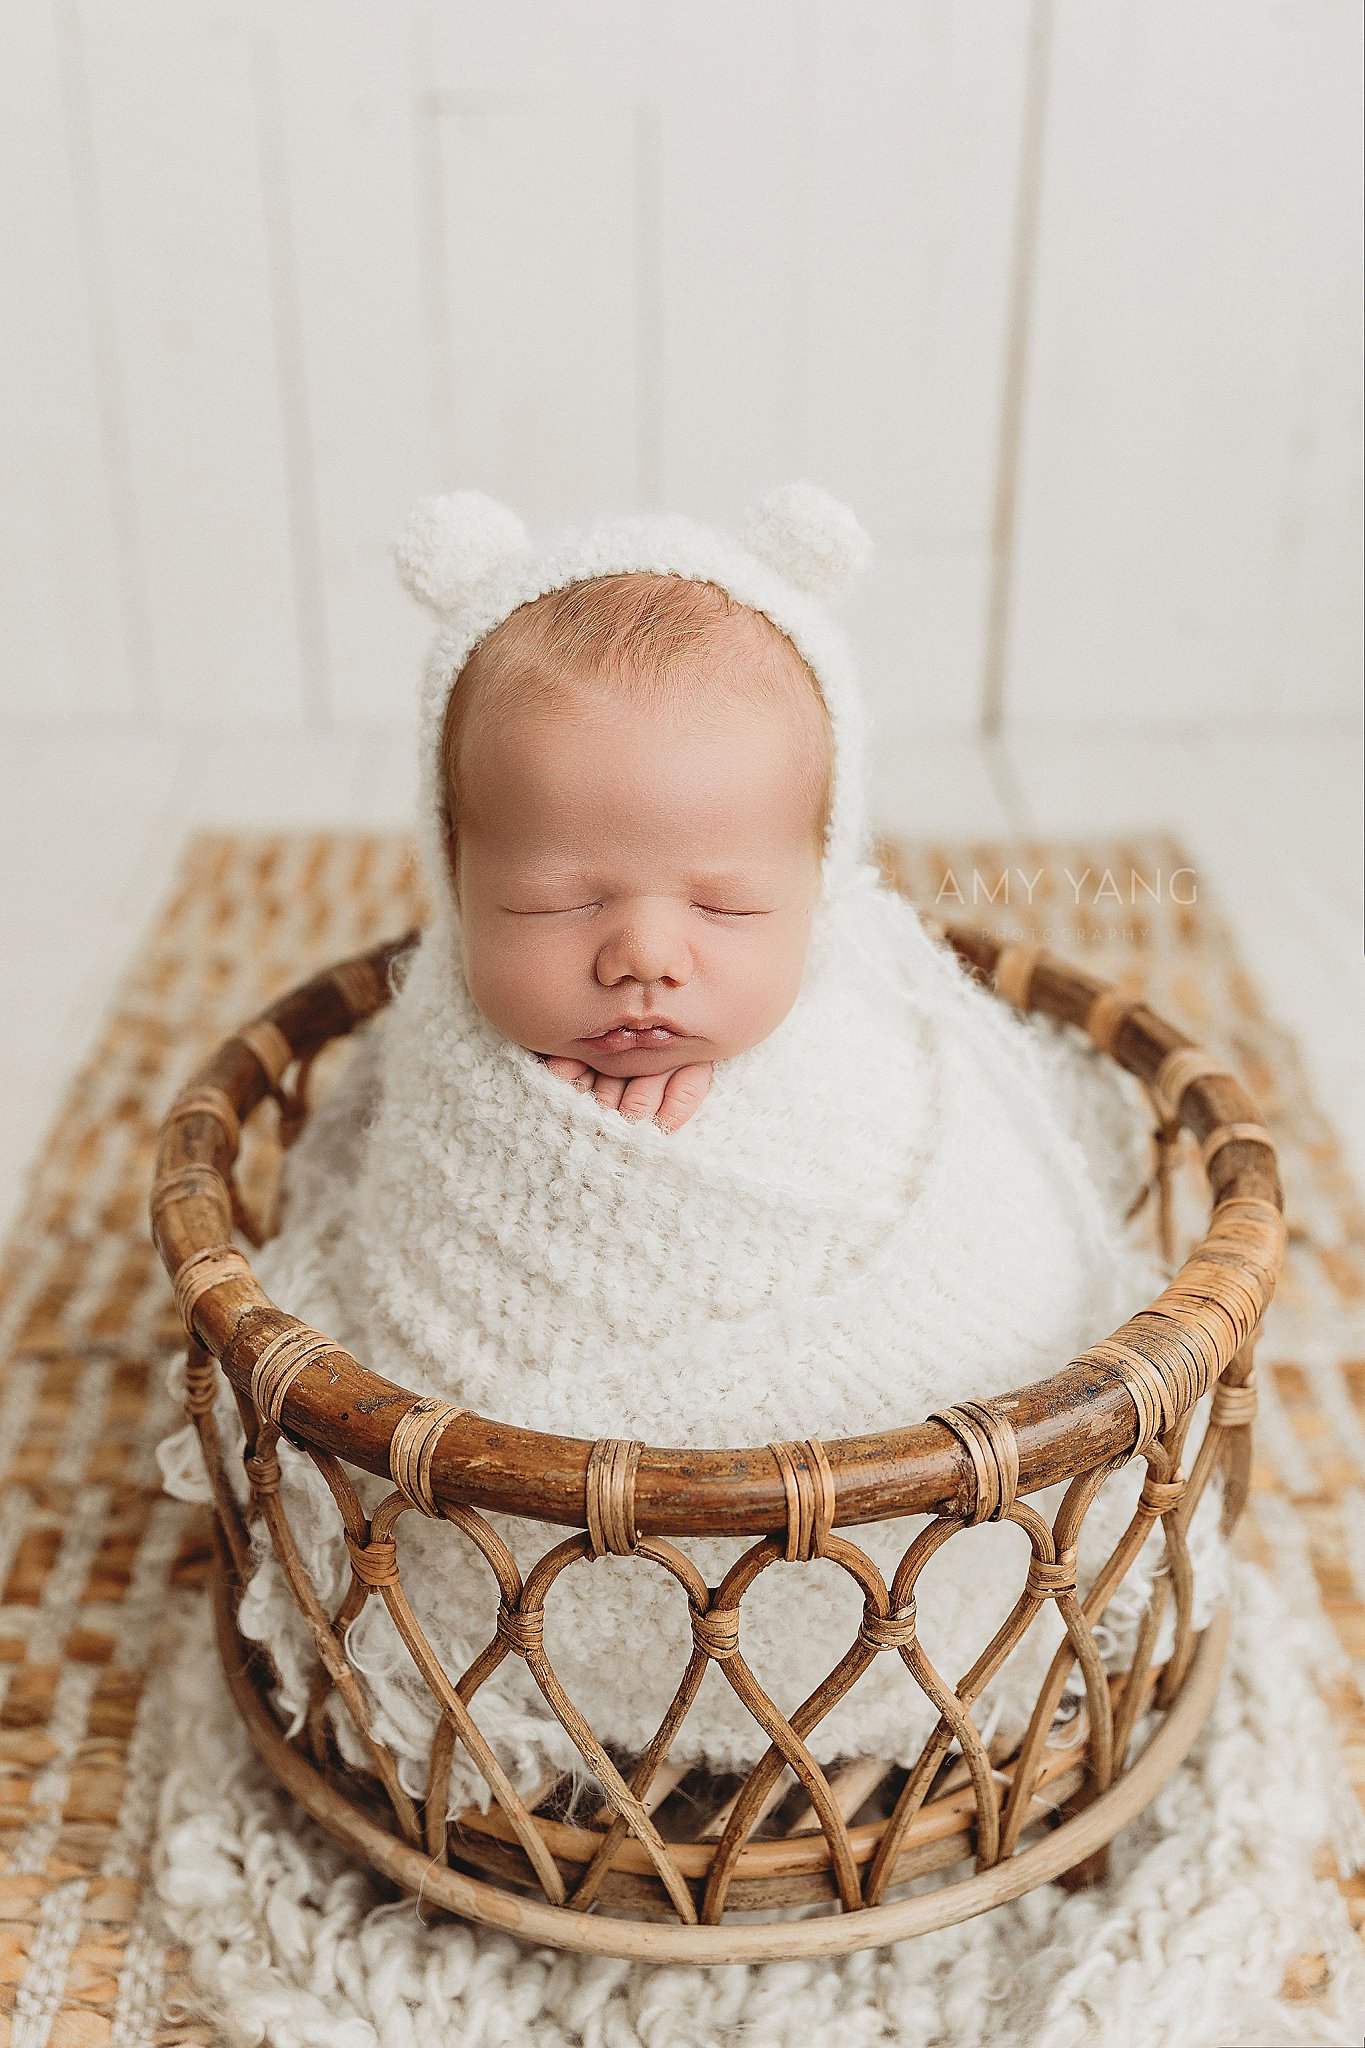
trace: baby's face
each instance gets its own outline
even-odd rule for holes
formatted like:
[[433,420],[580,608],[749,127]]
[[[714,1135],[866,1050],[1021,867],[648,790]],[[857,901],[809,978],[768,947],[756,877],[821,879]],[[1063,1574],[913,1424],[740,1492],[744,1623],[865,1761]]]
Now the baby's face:
[[[468,986],[478,1009],[506,1037],[537,1053],[587,1061],[599,1074],[638,1077],[733,1055],[763,1040],[789,1012],[801,984],[821,872],[809,786],[798,770],[806,734],[789,704],[722,697],[685,709],[600,693],[549,714],[515,713],[498,732],[472,732],[462,761],[463,811],[451,849]],[[621,1019],[666,1019],[667,1031],[611,1030]]]

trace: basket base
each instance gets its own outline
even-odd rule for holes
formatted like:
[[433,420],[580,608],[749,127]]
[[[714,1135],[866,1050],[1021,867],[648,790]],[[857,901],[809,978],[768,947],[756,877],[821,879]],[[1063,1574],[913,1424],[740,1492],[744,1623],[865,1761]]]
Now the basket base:
[[425,1905],[533,1941],[579,1952],[667,1964],[745,1963],[844,1953],[905,1939],[965,1920],[1083,1865],[1144,1809],[1187,1754],[1211,1707],[1224,1660],[1231,1617],[1221,1609],[1200,1636],[1180,1693],[1144,1750],[1103,1794],[1026,1849],[959,1882],[866,1908],[799,1920],[697,1925],[586,1913],[537,1900],[437,1864],[350,1804],[307,1759],[291,1746],[247,1675],[220,1549],[213,1585],[218,1648],[230,1693],[257,1752],[283,1787],[324,1829],[374,1870]]

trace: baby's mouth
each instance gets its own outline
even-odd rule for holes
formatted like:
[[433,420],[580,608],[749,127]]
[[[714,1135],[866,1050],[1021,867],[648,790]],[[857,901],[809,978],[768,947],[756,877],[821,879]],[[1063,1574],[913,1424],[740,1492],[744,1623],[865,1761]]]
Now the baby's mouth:
[[579,1042],[599,1049],[612,1052],[646,1048],[664,1047],[679,1039],[680,1034],[668,1027],[655,1025],[644,1027],[617,1027]]

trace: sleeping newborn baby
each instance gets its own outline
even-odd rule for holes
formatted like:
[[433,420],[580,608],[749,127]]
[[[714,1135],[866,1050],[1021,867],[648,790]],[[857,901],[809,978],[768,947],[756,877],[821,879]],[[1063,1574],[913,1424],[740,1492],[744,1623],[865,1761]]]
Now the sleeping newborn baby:
[[[343,1071],[287,1159],[282,1230],[254,1262],[271,1297],[400,1385],[527,1428],[684,1447],[846,1436],[912,1423],[938,1407],[1006,1392],[1057,1370],[1158,1293],[1163,1276],[1124,1216],[1146,1168],[1141,1091],[1075,1032],[1008,1012],[877,876],[864,812],[864,713],[849,650],[822,602],[859,566],[867,540],[850,513],[807,484],[765,499],[738,540],[681,519],[636,517],[534,547],[513,514],[472,492],[429,502],[399,547],[405,581],[440,617],[422,700],[420,851],[433,913],[387,1007],[360,1030]],[[602,1740],[639,1751],[662,1720],[692,1648],[686,1598],[676,1581],[649,1561],[605,1555],[563,1571],[546,1598],[545,1647],[567,1693]],[[822,1562],[767,1569],[744,1598],[740,1645],[759,1681],[788,1717],[855,1641],[862,1596],[845,1572]],[[936,1556],[919,1585],[920,1638],[937,1669],[956,1683],[1018,1597],[1029,1557],[1023,1532],[1002,1523],[965,1531]],[[495,1634],[498,1591],[489,1567],[463,1533],[409,1513],[397,1527],[405,1591],[445,1670],[457,1680]],[[408,1790],[422,1794],[438,1708],[375,1596],[348,1629],[347,1646]],[[911,1763],[938,1717],[895,1653],[879,1656],[807,1741],[821,1763],[867,1753]],[[521,1658],[507,1656],[474,1696],[473,1714],[521,1793],[555,1770],[591,1775]],[[283,1714],[301,1726],[315,1653],[261,1532],[239,1626],[271,1649]],[[282,1442],[283,1494],[299,1549],[332,1612],[351,1574],[332,1495],[308,1458]],[[768,1741],[714,1663],[673,1745],[673,1756],[730,1770],[756,1762]],[[977,1708],[990,1729],[1019,1732],[1062,1630],[1050,1602]],[[1107,1481],[1083,1531],[1082,1588],[1127,1522],[1142,1470]],[[1102,1647],[1128,1642],[1161,1551],[1149,1542],[1106,1619]],[[488,1518],[524,1573],[569,1532],[497,1514]],[[888,1579],[921,1521],[845,1527]],[[205,1497],[196,1439],[185,1429],[160,1447],[170,1490]],[[748,1542],[675,1539],[713,1588]],[[449,1809],[489,1802],[483,1777],[457,1745]],[[343,1755],[363,1766],[365,1751],[335,1699],[329,1707]],[[1218,1506],[1210,1488],[1191,1535],[1207,1548]],[[240,1441],[235,1408],[224,1389],[219,1426]],[[367,1513],[389,1488],[358,1475]],[[1216,1598],[1219,1573],[1200,1569],[1201,1600]]]
[[791,643],[764,618],[707,583],[635,573],[584,580],[516,611],[471,656],[449,701],[442,746],[451,823],[445,839],[459,912],[465,982],[477,1009],[507,1038],[539,1052],[552,1070],[631,1120],[648,1115],[669,1131],[687,1121],[708,1091],[713,1064],[765,1040],[793,1006],[803,975],[832,790],[832,740],[817,685]]

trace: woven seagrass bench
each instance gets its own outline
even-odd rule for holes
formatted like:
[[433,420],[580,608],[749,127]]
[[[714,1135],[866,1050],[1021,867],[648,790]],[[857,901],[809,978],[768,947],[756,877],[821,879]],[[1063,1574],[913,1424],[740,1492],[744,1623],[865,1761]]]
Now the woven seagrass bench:
[[[1251,1100],[1231,1072],[1147,1007],[1040,949],[949,926],[944,936],[999,998],[1073,1024],[1144,1084],[1155,1114],[1154,1202],[1168,1272],[1174,1263],[1171,1163],[1185,1131],[1197,1141],[1212,1198],[1208,1228],[1155,1301],[1044,1381],[874,1436],[705,1450],[542,1435],[405,1391],[269,1301],[235,1237],[265,1241],[235,1176],[244,1123],[273,1102],[278,1152],[303,1126],[313,1062],[387,1002],[390,969],[418,931],[345,961],[293,990],[223,1043],[180,1092],[161,1129],[150,1217],[188,1337],[186,1398],[213,1489],[218,1637],[227,1682],[258,1752],[294,1798],[390,1885],[448,1913],[570,1949],[665,1962],[732,1962],[831,1953],[898,1940],[966,1918],[1051,1879],[1085,1883],[1102,1871],[1106,1844],[1148,1804],[1187,1752],[1214,1699],[1229,1623],[1225,1609],[1196,1632],[1188,1522],[1213,1471],[1221,1470],[1225,1535],[1244,1507],[1250,1473],[1254,1343],[1285,1252],[1276,1152]],[[668,1713],[643,1754],[608,1750],[566,1697],[543,1645],[544,1599],[558,1573],[609,1553],[673,1575],[687,1591],[694,1645]],[[741,1654],[742,1596],[770,1564],[830,1560],[852,1576],[864,1602],[851,1652],[788,1719],[763,1692]],[[1030,1559],[1012,1611],[964,1676],[938,1674],[916,1640],[915,1584],[924,1565],[961,1531],[1008,1519],[1026,1535]],[[451,1521],[479,1547],[498,1583],[497,1631],[466,1674],[443,1670],[402,1588],[403,1515]],[[478,1727],[478,1688],[506,1655],[521,1656],[607,1795],[597,1813],[571,1823],[556,1781],[521,1799]],[[383,1600],[440,1710],[422,1799],[404,1790],[343,1646],[348,1626],[368,1599]],[[895,1655],[940,1716],[913,1769],[862,1759],[822,1769],[803,1739],[878,1655]],[[317,1649],[306,1725],[291,1737],[272,1711],[270,1658],[235,1625],[255,1522],[263,1524]],[[337,1611],[326,1611],[293,1546],[279,1488],[280,1435],[315,1462],[335,1498],[353,1569]],[[753,1770],[727,1779],[671,1760],[670,1743],[713,1659],[770,1741]],[[971,1707],[1049,1600],[1066,1626],[1023,1737],[1003,1755],[976,1730]],[[1083,1599],[1075,1581],[1078,1532],[1102,1481],[1133,1459],[1147,1468],[1131,1522]],[[1094,1628],[1158,1522],[1164,1553],[1126,1671],[1105,1671]],[[489,1511],[560,1524],[571,1534],[524,1579],[485,1517]],[[888,1587],[850,1531],[894,1517],[922,1518]],[[675,1536],[752,1538],[719,1589],[707,1587]],[[240,1502],[213,1408],[221,1370],[243,1420],[249,1502]],[[492,1789],[490,1808],[448,1815],[447,1785],[456,1742],[465,1744]],[[364,1771],[343,1760],[322,1709],[338,1695],[371,1760]],[[367,1517],[346,1467],[377,1474],[393,1488]],[[1051,1524],[1025,1498],[1062,1481],[1067,1491]],[[1207,1398],[1207,1425],[1187,1473],[1180,1463],[1193,1418]],[[1085,1702],[1068,1720],[1058,1709],[1077,1665]],[[1153,1656],[1171,1602],[1171,1647],[1163,1663]]]

